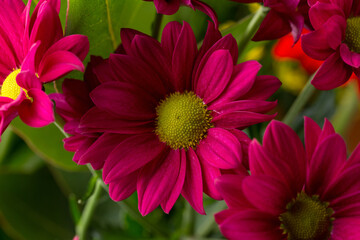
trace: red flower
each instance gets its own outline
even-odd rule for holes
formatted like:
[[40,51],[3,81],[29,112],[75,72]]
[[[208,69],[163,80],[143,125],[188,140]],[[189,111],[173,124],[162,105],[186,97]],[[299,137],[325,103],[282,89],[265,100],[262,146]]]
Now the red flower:
[[222,175],[216,182],[216,186],[224,198],[229,208],[219,213],[215,217],[224,236],[230,239],[246,239],[250,240],[267,239],[325,239],[341,240],[346,239],[360,239],[359,225],[360,221],[360,182],[359,178],[360,168],[360,144],[347,161],[346,145],[341,136],[335,133],[331,124],[326,120],[322,131],[318,125],[309,118],[305,118],[305,149],[300,139],[292,129],[281,122],[272,121],[265,132],[262,146],[255,140],[251,143],[249,148],[250,176],[242,175]]
[[348,0],[330,1],[328,2],[316,2],[310,9],[309,14],[311,22],[315,30],[307,34],[302,37],[302,47],[305,53],[311,57],[318,60],[325,60],[312,81],[312,85],[321,90],[329,90],[341,86],[349,79],[353,72],[359,77],[360,75],[360,43],[359,39],[360,27],[360,6],[359,1]]
[[42,90],[42,84],[59,78],[73,70],[78,70],[83,71],[84,67],[82,61],[85,57],[89,48],[87,37],[80,35],[63,36],[63,32],[58,14],[60,7],[60,0],[42,0],[38,2],[31,16],[29,15],[31,2],[30,0],[26,6],[21,0],[5,0],[1,2],[0,15],[0,48],[2,53],[0,56],[0,80],[1,84],[0,107],[0,131],[3,132],[12,120],[18,115],[28,125],[34,127],[41,127],[51,123],[54,119],[51,100],[48,97]]

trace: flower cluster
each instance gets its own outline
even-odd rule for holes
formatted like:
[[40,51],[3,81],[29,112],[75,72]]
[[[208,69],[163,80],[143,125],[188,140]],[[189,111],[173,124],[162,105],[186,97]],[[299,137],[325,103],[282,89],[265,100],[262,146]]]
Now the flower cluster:
[[26,5],[20,0],[5,0],[1,2],[0,19],[0,48],[2,52],[0,59],[0,80],[1,84],[0,105],[0,129],[1,133],[5,130],[11,121],[18,115],[28,125],[34,127],[42,127],[54,121],[54,116],[51,102],[47,95],[42,91],[42,84],[55,80],[73,70],[83,71],[84,67],[82,61],[87,54],[89,47],[87,37],[82,35],[76,35],[64,36],[60,20],[58,15],[60,8],[60,0],[40,0],[30,16],[30,11],[31,1]]
[[[161,43],[150,37],[134,30],[126,29],[121,30],[122,44],[122,54],[112,54],[106,63],[93,67],[101,83],[89,94],[95,106],[85,113],[78,125],[78,116],[74,115],[76,130],[82,138],[89,136],[87,141],[79,148],[67,148],[71,150],[77,150],[74,160],[80,164],[103,165],[103,178],[110,188],[110,196],[115,200],[119,201],[129,197],[136,189],[138,193],[140,211],[144,216],[160,205],[168,213],[181,193],[197,211],[203,214],[202,196],[203,192],[216,199],[222,199],[213,184],[215,178],[226,172],[245,172],[248,166],[247,147],[250,140],[245,133],[239,130],[254,124],[271,120],[275,115],[264,114],[275,107],[276,103],[265,101],[280,87],[280,82],[273,76],[256,76],[261,66],[255,60],[237,64],[236,40],[230,35],[222,37],[210,22],[202,47],[198,50],[193,32],[189,25],[171,22],[164,29]],[[93,135],[100,137],[93,142]],[[77,134],[65,142],[71,142]],[[71,128],[67,133],[74,134]]]
[[360,169],[360,144],[347,161],[346,146],[341,136],[335,133],[331,124],[326,120],[323,129],[309,118],[305,118],[305,148],[294,131],[284,124],[276,121],[270,123],[265,133],[262,147],[255,139],[251,143],[249,149],[249,160],[251,176],[241,175],[228,175],[220,176],[216,182],[217,188],[224,198],[229,208],[217,214],[216,219],[224,236],[230,239],[356,239],[360,238],[359,226],[360,222],[359,214],[360,184],[358,177]]
[[[244,49],[231,34],[223,36],[219,30],[216,13],[210,6],[199,0],[143,0],[153,2],[159,14],[173,15],[183,5],[204,12],[211,18],[203,41],[199,44],[189,23],[168,22],[162,30],[161,41],[134,29],[124,28],[120,30],[121,44],[108,58],[91,56],[85,70],[83,62],[89,50],[88,37],[81,35],[65,35],[59,18],[60,0],[40,0],[31,12],[31,0],[26,5],[20,0],[0,0],[0,84],[0,128],[1,134],[17,115],[30,127],[42,127],[54,121],[53,105],[65,123],[64,131],[71,136],[64,139],[66,150],[75,152],[73,159],[79,165],[91,164],[93,169],[102,171],[102,181],[109,186],[109,195],[115,201],[122,201],[137,191],[139,212],[144,216],[159,206],[168,214],[180,196],[184,197],[196,212],[204,214],[203,193],[216,200],[224,200],[229,208],[216,214],[215,218],[224,236],[230,239],[299,239],[303,240],[344,239],[360,239],[360,144],[347,159],[346,143],[327,119],[322,129],[310,118],[305,117],[305,140],[303,144],[295,131],[285,124],[275,120],[277,101],[268,101],[280,87],[281,83],[275,76],[258,74],[262,67],[259,62],[252,60],[239,63],[239,49]],[[360,78],[360,3],[356,0],[232,0],[243,3],[262,2],[268,12],[252,40],[256,41],[276,39],[291,33],[294,39],[292,49],[281,50],[277,44],[276,54],[298,59],[311,75],[317,70],[311,83],[318,89],[327,90],[341,86],[354,74]],[[61,93],[46,94],[43,84],[62,78],[73,70],[85,71],[84,80],[68,79],[63,80]],[[251,140],[243,130],[251,126],[270,121],[260,143],[261,133],[258,140]],[[308,56],[304,55],[297,43],[301,36],[301,47]]]

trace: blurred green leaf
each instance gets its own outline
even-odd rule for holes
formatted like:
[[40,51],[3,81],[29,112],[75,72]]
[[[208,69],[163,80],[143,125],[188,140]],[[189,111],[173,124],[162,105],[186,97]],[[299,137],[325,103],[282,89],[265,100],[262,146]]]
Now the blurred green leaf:
[[0,224],[5,231],[16,239],[36,240],[59,239],[71,239],[74,235],[72,222],[68,210],[67,200],[60,191],[46,167],[42,169],[33,174],[0,174],[0,208]]
[[22,122],[19,118],[16,118],[12,121],[11,126],[15,133],[21,137],[34,152],[42,158],[49,163],[58,167],[63,168],[69,170],[79,170],[82,168],[72,161],[73,153],[67,151],[63,148],[63,144],[62,140],[64,137],[60,132],[55,125],[51,124],[45,127],[41,128],[33,128],[28,126]]
[[77,0],[70,0],[68,23],[66,31],[66,35],[75,34],[83,34],[88,36],[90,43],[90,50],[89,55],[94,55],[106,57],[116,49],[120,42],[120,27],[130,27],[149,34],[151,30],[151,24],[155,16],[155,10],[152,4],[147,3],[140,0],[109,0],[99,1]]

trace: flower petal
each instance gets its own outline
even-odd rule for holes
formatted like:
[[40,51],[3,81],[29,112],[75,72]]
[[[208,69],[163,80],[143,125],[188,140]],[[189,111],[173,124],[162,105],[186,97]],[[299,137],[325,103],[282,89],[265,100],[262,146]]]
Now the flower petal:
[[184,183],[183,189],[181,194],[199,214],[205,215],[205,211],[203,207],[203,188],[202,175],[200,163],[198,158],[196,154],[191,147],[187,152],[186,176]]
[[355,68],[359,68],[360,66],[360,54],[355,52],[350,51],[347,45],[343,43],[340,46],[340,55],[343,61],[347,64]]
[[109,194],[112,200],[117,201],[121,201],[131,196],[136,190],[138,171],[136,171],[122,178],[119,178],[109,184]]
[[50,100],[48,96],[42,91],[38,89],[30,89],[27,93],[30,98],[32,98],[32,102],[28,99],[24,100],[21,104],[19,108],[19,115],[22,121],[28,125],[32,127],[41,127],[45,126],[49,124],[55,120],[53,110],[53,104]]

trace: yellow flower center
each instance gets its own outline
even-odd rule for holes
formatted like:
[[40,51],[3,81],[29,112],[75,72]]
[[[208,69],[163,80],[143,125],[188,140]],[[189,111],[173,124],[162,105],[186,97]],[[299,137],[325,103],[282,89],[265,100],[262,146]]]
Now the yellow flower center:
[[0,96],[7,97],[15,100],[17,98],[21,91],[21,87],[17,84],[16,79],[17,75],[20,73],[21,69],[16,69],[7,76],[3,83],[1,87],[1,92]]
[[211,113],[207,108],[202,99],[192,92],[186,92],[182,93],[176,92],[163,99],[156,109],[157,117],[155,133],[158,135],[159,139],[173,149],[181,149],[179,148],[187,149],[191,147],[195,148],[200,141],[206,137],[207,130],[212,127],[211,120],[212,120]]
[[312,196],[310,197],[303,192],[298,194],[297,198],[290,202],[287,206],[287,211],[280,215],[281,227],[286,235],[288,240],[325,240],[329,238],[331,232],[333,219],[330,217],[333,213],[332,209],[328,207],[329,204],[325,202],[321,202],[317,196]]
[[347,24],[345,38],[345,42],[348,46],[351,51],[353,52],[360,53],[360,17],[353,17],[347,19]]

